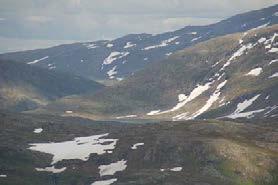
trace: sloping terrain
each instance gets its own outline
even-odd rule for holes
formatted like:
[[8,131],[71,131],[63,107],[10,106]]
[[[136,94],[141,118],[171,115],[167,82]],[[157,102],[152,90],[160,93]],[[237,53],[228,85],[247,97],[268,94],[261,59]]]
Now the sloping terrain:
[[70,74],[62,74],[44,69],[34,66],[30,66],[22,63],[0,60],[0,99],[1,109],[9,110],[14,111],[22,111],[36,108],[40,105],[46,105],[50,101],[52,101],[62,97],[75,94],[88,93],[88,92],[93,93],[99,90],[104,86],[96,82],[85,79],[81,77],[69,75]]
[[167,59],[149,66],[116,86],[110,87],[101,92],[91,96],[67,97],[52,104],[47,107],[48,111],[57,111],[70,109],[80,115],[103,116],[113,119],[117,117],[121,118],[125,116],[129,118],[164,119],[171,119],[176,120],[202,118],[213,118],[226,117],[233,118],[261,116],[272,117],[277,116],[277,94],[278,88],[277,68],[278,64],[277,60],[278,44],[278,25],[274,26],[216,38],[178,52],[172,55]]
[[47,185],[51,184],[60,185],[88,185],[105,184],[126,185],[205,185],[273,185],[278,183],[277,175],[278,159],[277,121],[265,120],[245,124],[241,123],[218,121],[204,121],[168,122],[149,124],[129,124],[113,122],[97,122],[75,118],[63,118],[54,116],[18,115],[0,113],[0,184],[11,185]]
[[87,43],[78,43],[58,46],[53,48],[2,54],[0,58],[5,59],[13,60],[53,70],[73,73],[73,74],[96,80],[113,79],[121,80],[137,71],[144,68],[146,65],[163,59],[172,53],[198,43],[215,37],[238,32],[242,32],[259,27],[271,26],[278,23],[278,4],[271,7],[238,15],[222,21],[218,23],[206,26],[188,26],[179,30],[156,35],[146,34],[133,34],[109,41],[99,41]]

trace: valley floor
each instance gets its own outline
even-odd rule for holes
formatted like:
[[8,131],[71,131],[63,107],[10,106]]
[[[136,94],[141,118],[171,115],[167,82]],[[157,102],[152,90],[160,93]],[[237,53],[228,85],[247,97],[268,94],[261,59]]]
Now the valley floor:
[[70,118],[41,115],[18,114],[0,113],[0,184],[11,185],[53,185],[90,185],[101,185],[112,184],[129,185],[133,184],[156,185],[186,185],[261,184],[278,184],[278,126],[277,121],[271,120],[257,121],[257,123],[239,123],[227,121],[212,120],[204,121],[171,122],[131,124],[116,122],[99,122],[78,118]]

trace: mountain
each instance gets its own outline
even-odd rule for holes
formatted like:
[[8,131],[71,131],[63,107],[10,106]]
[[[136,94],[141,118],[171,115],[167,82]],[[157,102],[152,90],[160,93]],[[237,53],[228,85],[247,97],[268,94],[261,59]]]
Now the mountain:
[[0,60],[0,99],[1,109],[9,110],[14,111],[21,111],[28,110],[36,108],[40,105],[45,105],[50,102],[62,97],[75,94],[86,93],[93,93],[101,89],[103,85],[93,81],[82,78],[83,77],[74,76],[67,74],[59,73],[45,69],[35,66],[31,66],[26,64],[12,61]]
[[165,122],[149,124],[135,124],[115,122],[98,122],[77,118],[61,117],[45,115],[15,114],[6,114],[0,113],[0,184],[11,185],[70,185],[108,184],[123,185],[221,185],[278,185],[278,151],[277,147],[278,139],[278,127],[277,120],[258,120],[254,122],[246,123],[210,120],[206,121]]
[[46,107],[47,111],[54,111],[60,112],[69,109],[73,110],[78,116],[90,115],[114,119],[119,118],[162,119],[172,120],[219,118],[245,118],[268,117],[277,117],[278,89],[278,60],[277,56],[278,48],[278,25],[254,30],[243,33],[239,33],[215,38],[177,52],[172,55],[165,60],[153,64],[130,77],[115,86],[109,87],[98,93],[91,95],[68,97],[62,99]]
[[46,49],[40,49],[36,50],[10,53],[0,55],[0,58],[5,59],[18,61],[52,70],[72,73],[76,75],[95,80],[116,79],[121,80],[139,70],[144,68],[149,64],[163,59],[172,53],[198,43],[215,37],[238,32],[244,32],[248,30],[260,27],[270,26],[278,23],[278,4],[271,7],[242,14],[235,16],[217,23],[206,26],[187,26],[179,30],[155,35],[149,34],[131,34],[111,41],[105,40],[101,41],[63,45]]

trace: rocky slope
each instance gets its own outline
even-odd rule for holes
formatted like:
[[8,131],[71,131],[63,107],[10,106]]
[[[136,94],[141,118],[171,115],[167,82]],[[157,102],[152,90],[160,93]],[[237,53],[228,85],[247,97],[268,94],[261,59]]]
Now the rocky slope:
[[75,94],[88,93],[88,92],[93,93],[103,88],[103,85],[93,81],[82,78],[83,77],[74,76],[67,74],[59,73],[36,67],[37,66],[31,66],[21,63],[9,61],[1,60],[0,63],[0,99],[1,109],[9,110],[14,111],[23,111],[27,110],[34,109],[41,105],[45,105],[51,101],[53,101],[62,97]]
[[47,69],[73,73],[73,74],[92,79],[102,80],[107,79],[116,79],[120,80],[143,68],[147,65],[165,58],[172,53],[198,43],[219,36],[239,32],[243,32],[254,28],[261,27],[270,26],[278,23],[278,5],[264,9],[250,12],[238,15],[222,21],[218,23],[206,26],[188,26],[179,30],[156,35],[146,34],[133,34],[109,41],[99,41],[87,43],[78,43],[59,46],[47,49],[10,53],[0,55],[0,58],[13,60],[23,62],[28,64],[42,67]]
[[234,119],[243,117],[254,118],[263,116],[268,117],[277,117],[277,79],[278,25],[273,25],[275,26],[253,30],[248,32],[229,35],[213,39],[208,41],[178,52],[172,55],[167,59],[149,66],[116,86],[110,87],[101,92],[91,96],[68,97],[48,106],[48,111],[57,111],[71,109],[79,115],[104,116],[112,119],[121,118],[168,119],[178,120],[203,118],[217,118],[226,117]]
[[36,115],[6,114],[0,113],[0,184],[11,185],[47,185],[51,184],[62,185],[84,185],[108,184],[129,185],[133,184],[140,185],[220,185],[224,184],[229,185],[272,185],[277,184],[278,157],[277,142],[277,121],[263,120],[245,124],[241,123],[218,121],[206,121],[168,122],[148,124],[131,124],[112,122],[97,122],[75,118],[64,118],[53,116]]

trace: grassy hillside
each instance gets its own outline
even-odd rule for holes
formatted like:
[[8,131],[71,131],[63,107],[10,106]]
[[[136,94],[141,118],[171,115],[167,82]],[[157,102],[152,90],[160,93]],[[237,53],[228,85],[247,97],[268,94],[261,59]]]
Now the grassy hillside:
[[[46,185],[91,184],[96,181],[114,178],[118,178],[115,184],[124,185],[164,185],[168,184],[175,185],[197,185],[201,184],[226,185],[272,185],[277,184],[278,157],[277,142],[277,121],[271,120],[265,120],[249,123],[240,123],[210,120],[204,121],[168,122],[149,124],[128,124],[116,122],[98,122],[75,118],[66,118],[42,115],[18,115],[0,113],[0,174],[6,174],[7,178],[0,178],[0,184],[11,185]],[[54,167],[59,168],[66,167],[65,171],[56,174],[38,171],[34,168],[44,168],[50,165],[52,156],[48,154],[29,150],[30,143],[44,143],[70,141],[74,138],[94,135],[108,133],[108,138],[118,139],[116,146],[112,153],[105,153],[101,155],[93,154],[85,161],[75,159],[59,161]],[[113,175],[101,177],[98,169],[100,165],[112,163],[119,160],[127,160],[126,169]],[[136,149],[131,149],[134,143],[145,143]],[[42,132],[38,134],[33,132],[36,128],[43,128]],[[181,171],[170,171],[174,167],[181,167]],[[67,148],[63,148],[66,154]]]
[[[91,95],[72,97],[68,97],[48,106],[48,110],[53,111],[57,111],[70,108],[80,115],[84,115],[103,116],[113,118],[124,115],[136,115],[141,118],[154,119],[171,119],[184,113],[188,114],[184,119],[194,116],[201,117],[198,113],[204,109],[214,96],[218,95],[217,100],[213,101],[209,108],[201,113],[215,112],[207,116],[212,117],[218,117],[228,115],[235,111],[238,103],[251,98],[259,93],[260,97],[257,100],[257,104],[251,105],[254,110],[275,106],[278,100],[275,95],[277,92],[277,78],[270,78],[277,70],[277,52],[271,52],[277,45],[277,39],[278,25],[266,28],[253,30],[248,32],[229,35],[223,37],[219,37],[196,45],[196,46],[182,50],[170,56],[167,60],[154,64],[148,66],[143,70],[132,76],[118,85],[106,88],[104,91]],[[178,99],[179,93],[187,97],[199,86],[208,86],[208,88],[198,96],[189,101],[185,105],[174,111],[170,111],[173,107],[179,103]],[[160,114],[149,116],[145,114],[155,110],[160,110]],[[257,68],[261,70],[257,76],[253,74],[249,75],[250,71]],[[221,83],[225,83],[221,89],[217,90]],[[77,109],[75,105],[79,105]]]
[[62,97],[74,94],[87,93],[93,93],[102,88],[103,86],[96,82],[84,79],[80,77],[76,76],[72,76],[68,74],[59,73],[44,69],[20,63],[9,61],[5,61],[1,60],[0,63],[0,97],[1,109],[6,109],[14,111],[21,111],[35,108],[39,105],[44,105],[51,101],[55,100]]

